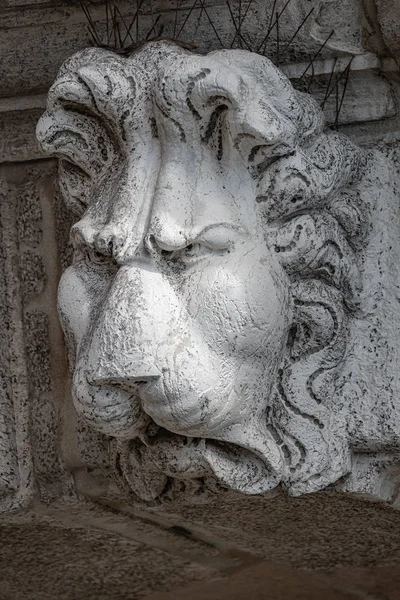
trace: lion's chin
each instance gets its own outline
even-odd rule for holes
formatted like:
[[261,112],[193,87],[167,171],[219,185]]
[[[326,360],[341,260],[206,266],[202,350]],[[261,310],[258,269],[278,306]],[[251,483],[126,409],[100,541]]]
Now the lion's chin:
[[[144,434],[138,439],[119,443],[122,460],[122,470],[130,486],[141,499],[147,501],[162,497],[164,490],[168,485],[168,478],[183,480],[212,477],[222,486],[238,492],[249,494],[261,494],[269,491],[278,486],[281,480],[281,473],[276,472],[269,463],[268,457],[262,458],[247,448],[223,441],[204,438],[192,438],[170,432],[152,422]],[[153,472],[152,481],[148,481],[144,490],[142,473],[149,469]]]

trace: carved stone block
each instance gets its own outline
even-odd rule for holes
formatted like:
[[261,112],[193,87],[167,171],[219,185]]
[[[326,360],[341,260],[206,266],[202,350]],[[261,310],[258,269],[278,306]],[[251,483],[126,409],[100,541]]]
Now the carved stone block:
[[37,128],[41,148],[60,158],[60,186],[67,204],[80,218],[71,231],[74,248],[74,263],[65,271],[59,286],[59,308],[73,371],[72,393],[76,410],[91,427],[111,437],[116,478],[134,497],[155,503],[165,498],[221,493],[262,494],[281,486],[294,496],[335,485],[358,491],[380,490],[381,498],[391,494],[376,482],[395,459],[399,449],[398,364],[398,263],[395,253],[399,216],[395,209],[396,153],[363,150],[337,132],[326,129],[321,109],[309,95],[294,90],[287,78],[267,58],[242,50],[219,50],[202,57],[163,40],[148,43],[126,58],[102,49],[87,49],[65,62],[48,96],[48,107]]

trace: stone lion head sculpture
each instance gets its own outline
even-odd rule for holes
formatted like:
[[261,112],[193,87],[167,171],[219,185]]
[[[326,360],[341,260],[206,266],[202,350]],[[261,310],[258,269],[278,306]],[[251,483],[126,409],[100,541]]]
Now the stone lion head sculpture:
[[264,493],[281,484],[293,495],[314,491],[333,483],[350,471],[349,439],[337,403],[337,382],[346,353],[350,320],[357,309],[360,286],[358,255],[367,234],[366,210],[357,187],[365,159],[362,151],[339,133],[325,129],[321,109],[309,95],[294,90],[287,78],[267,58],[242,50],[219,50],[202,57],[166,41],[147,43],[127,58],[99,48],[81,51],[65,63],[49,93],[48,106],[38,125],[38,138],[44,150],[60,158],[60,187],[67,204],[79,218],[71,233],[75,259],[62,277],[59,289],[59,309],[73,371],[73,397],[76,410],[92,427],[110,436],[119,480],[143,500],[154,501],[168,494],[174,486],[236,491],[252,494]]

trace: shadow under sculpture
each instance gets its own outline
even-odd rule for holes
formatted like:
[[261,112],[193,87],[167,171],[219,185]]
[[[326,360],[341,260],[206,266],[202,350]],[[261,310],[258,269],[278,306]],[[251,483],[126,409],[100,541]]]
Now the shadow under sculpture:
[[[166,41],[149,42],[127,58],[102,49],[86,49],[65,62],[49,93],[47,109],[36,130],[43,150],[61,158],[59,181],[66,203],[81,219],[71,228],[74,262],[64,273],[59,286],[59,311],[68,346],[73,374],[72,393],[77,412],[90,426],[111,437],[116,475],[121,484],[143,500],[153,501],[181,494],[222,493],[228,490],[250,494],[264,493],[280,485],[294,496],[352,480],[359,483],[347,488],[368,491],[369,468],[359,467],[355,456],[384,449],[399,433],[387,432],[374,418],[363,428],[358,422],[377,402],[360,393],[355,336],[361,335],[354,324],[363,320],[363,280],[379,186],[372,179],[377,159],[341,134],[325,129],[322,111],[309,95],[295,91],[286,77],[268,59],[243,50],[219,50],[202,57]],[[394,421],[394,407],[381,410],[387,421]]]

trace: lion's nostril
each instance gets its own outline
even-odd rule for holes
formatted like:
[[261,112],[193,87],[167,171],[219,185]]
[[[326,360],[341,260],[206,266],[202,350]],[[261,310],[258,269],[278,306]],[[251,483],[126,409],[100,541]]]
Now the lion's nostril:
[[161,373],[156,367],[152,366],[142,370],[141,371],[140,375],[120,375],[104,373],[105,374],[95,373],[87,376],[88,383],[93,386],[106,386],[117,387],[123,389],[131,389],[158,379],[161,375]]
[[146,240],[149,245],[150,245],[153,249],[156,244],[156,240],[154,235],[152,234],[150,234]]
[[156,367],[151,358],[141,354],[138,356],[130,356],[123,361],[121,360],[119,364],[104,364],[96,365],[99,361],[94,357],[86,372],[87,380],[90,385],[99,386],[112,386],[125,388],[158,379],[162,374],[160,370]]

